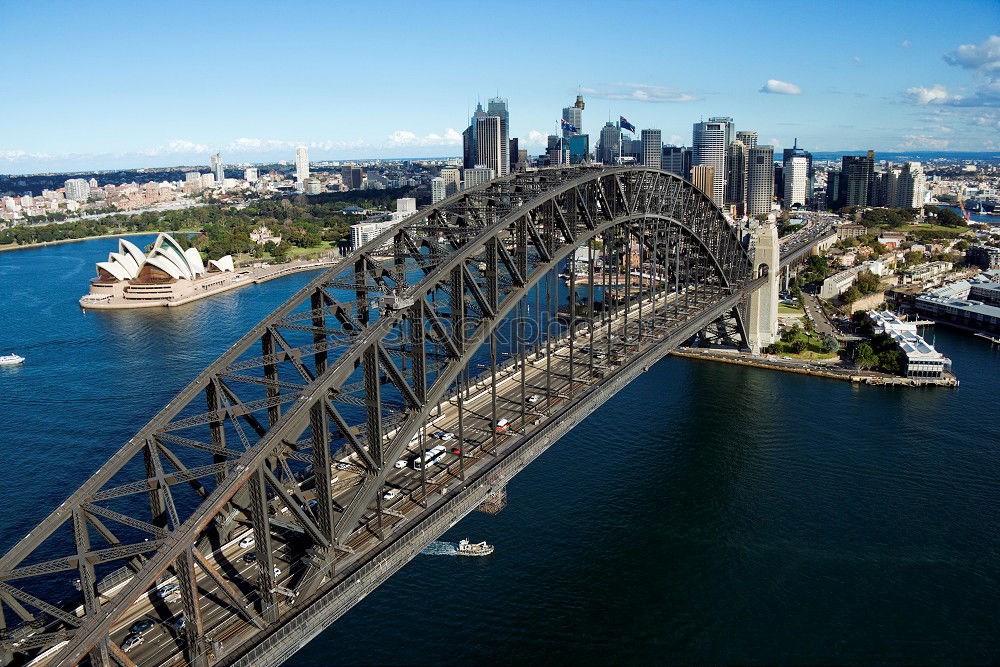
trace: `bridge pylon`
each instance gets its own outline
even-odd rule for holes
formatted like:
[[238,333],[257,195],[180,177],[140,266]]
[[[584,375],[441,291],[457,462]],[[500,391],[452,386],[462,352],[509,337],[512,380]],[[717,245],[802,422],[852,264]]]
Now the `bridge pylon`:
[[780,257],[777,225],[772,221],[760,224],[756,231],[753,262],[755,276],[767,275],[768,279],[762,286],[751,294],[749,301],[749,313],[747,324],[747,342],[753,354],[759,354],[761,350],[777,340],[777,323]]

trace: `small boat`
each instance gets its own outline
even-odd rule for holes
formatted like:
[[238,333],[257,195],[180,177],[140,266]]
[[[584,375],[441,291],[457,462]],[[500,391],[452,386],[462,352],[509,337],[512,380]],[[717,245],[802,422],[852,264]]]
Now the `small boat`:
[[456,551],[457,555],[468,556],[484,556],[492,554],[494,550],[494,546],[488,544],[484,541],[477,543],[472,543],[467,539],[463,539],[458,544]]
[[17,365],[23,363],[25,360],[25,358],[15,354],[6,355],[0,356],[0,366],[7,365]]

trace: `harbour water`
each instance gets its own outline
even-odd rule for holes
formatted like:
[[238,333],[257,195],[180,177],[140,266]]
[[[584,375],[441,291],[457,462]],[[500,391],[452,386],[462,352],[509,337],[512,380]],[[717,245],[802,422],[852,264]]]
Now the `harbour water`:
[[[671,358],[661,361],[563,438],[509,484],[509,506],[496,516],[475,512],[290,660],[291,665],[454,663],[525,664],[543,663],[979,663],[1000,661],[1000,527],[1000,409],[1000,348],[966,334],[939,328],[932,334],[962,382],[960,389],[876,388],[743,367]],[[197,373],[313,274],[298,274],[161,312],[82,312],[76,303],[97,262],[115,243],[105,239],[0,254],[0,355],[15,351],[28,359],[22,367],[0,369],[0,550],[5,551],[61,501]],[[482,558],[448,558],[449,546],[466,537],[496,545],[495,554]]]

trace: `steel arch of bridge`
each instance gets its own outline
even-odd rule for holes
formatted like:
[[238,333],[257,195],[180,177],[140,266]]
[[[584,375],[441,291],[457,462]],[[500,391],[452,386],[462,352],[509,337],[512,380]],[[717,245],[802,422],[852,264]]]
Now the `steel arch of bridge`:
[[[525,370],[527,357],[568,339],[572,390],[575,335],[590,327],[588,384],[596,384],[594,330],[607,325],[609,358],[612,318],[637,319],[639,344],[666,331],[686,331],[732,311],[760,281],[734,228],[706,195],[672,173],[645,168],[573,169],[520,173],[457,194],[403,221],[310,282],[208,367],[64,503],[0,559],[0,610],[35,624],[31,634],[5,629],[1,641],[8,652],[56,646],[53,663],[132,664],[111,636],[114,623],[166,576],[176,577],[186,619],[185,650],[190,663],[208,664],[208,640],[202,628],[199,576],[216,584],[218,598],[246,623],[264,632],[290,612],[272,572],[272,509],[278,505],[310,545],[293,591],[305,597],[325,591],[358,533],[383,531],[382,489],[393,462],[417,439],[424,452],[423,430],[432,411],[457,392],[460,425],[463,386],[469,388],[472,361],[488,349],[496,415],[497,336],[503,327],[517,328],[514,364]],[[548,308],[533,341],[525,338],[523,316],[544,297],[558,311],[557,267],[581,246],[591,249],[586,313],[570,298],[561,329]],[[260,555],[254,594],[245,594],[204,554],[240,527],[251,528]],[[625,305],[595,311],[595,241],[614,257],[626,258]],[[74,578],[82,591],[82,613],[73,613],[29,589],[41,577]],[[358,482],[346,503],[337,502],[333,463],[349,456]],[[303,474],[313,481],[315,510],[305,510],[301,495]],[[631,315],[632,258],[638,258],[638,315]],[[495,429],[482,450],[495,456],[499,450]],[[112,595],[98,585],[110,577],[122,582]],[[521,383],[521,437],[528,437]],[[465,479],[464,455],[457,474]]]

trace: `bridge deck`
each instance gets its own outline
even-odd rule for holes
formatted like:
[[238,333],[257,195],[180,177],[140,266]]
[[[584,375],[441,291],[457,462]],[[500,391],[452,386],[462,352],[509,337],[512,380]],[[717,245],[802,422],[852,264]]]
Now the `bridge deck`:
[[[696,294],[701,299],[676,308],[671,304],[684,298],[673,293],[656,301],[657,317],[650,318],[650,303],[636,304],[610,321],[582,327],[574,339],[571,357],[569,336],[554,342],[548,353],[543,347],[529,354],[527,365],[516,363],[496,374],[497,415],[509,419],[510,429],[497,435],[492,427],[493,378],[486,374],[477,379],[463,396],[463,423],[459,425],[458,395],[449,396],[425,430],[425,451],[441,442],[448,450],[440,465],[432,465],[424,476],[410,465],[392,471],[386,485],[399,491],[396,497],[384,502],[384,514],[369,513],[363,518],[368,530],[359,531],[346,546],[351,551],[338,562],[338,570],[309,601],[280,597],[281,614],[290,621],[351,577],[411,531],[421,528],[421,546],[439,536],[452,522],[437,531],[422,530],[454,499],[525,443],[533,432],[550,425],[551,418],[605,382],[616,371],[655,348],[662,349],[660,357],[681,341],[663,346],[666,331],[695,330],[717,316],[718,304],[733,302],[733,296],[719,292],[709,295],[703,290]],[[282,624],[261,632],[226,606],[220,586],[202,573],[197,582],[203,594],[203,624],[215,647],[214,660],[272,665],[274,645],[263,642],[267,636],[282,635]],[[142,597],[114,627],[111,638],[121,645],[135,621],[151,620],[154,624],[127,656],[141,666],[182,664],[183,635],[170,625],[182,615],[180,601],[162,600],[152,593]],[[223,544],[203,551],[207,559],[226,575],[227,580],[253,603],[256,564],[243,559],[255,546],[241,547],[240,542],[253,534],[248,525]],[[297,548],[298,532],[281,527],[294,525],[287,508],[279,508],[271,523],[278,587],[290,589],[304,571],[306,555]],[[357,454],[335,462],[335,502],[346,503],[360,480]],[[282,660],[316,634],[279,645]],[[409,444],[406,461],[420,455],[419,438]],[[45,665],[58,651],[58,645],[31,664]],[[246,654],[256,646],[268,649],[266,657],[255,655],[249,663]],[[434,431],[455,433],[455,438],[446,442],[433,438]],[[639,307],[644,310],[644,336],[638,337]],[[338,617],[361,598],[341,602]],[[308,502],[315,492],[299,488],[300,495]],[[462,448],[461,458],[451,452],[454,445]],[[317,632],[334,619],[313,627]],[[161,585],[177,581],[172,577],[162,580]],[[360,588],[375,588],[359,580]],[[400,565],[420,549],[415,548]],[[573,383],[568,382],[573,364]]]

